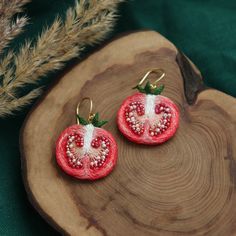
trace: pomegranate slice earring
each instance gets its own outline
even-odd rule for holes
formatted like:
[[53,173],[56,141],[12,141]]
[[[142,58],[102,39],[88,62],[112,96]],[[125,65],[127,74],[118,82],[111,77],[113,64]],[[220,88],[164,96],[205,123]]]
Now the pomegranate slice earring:
[[[93,180],[98,179],[104,177],[110,173],[114,167],[116,163],[118,154],[117,149],[117,145],[112,135],[107,131],[100,127],[108,122],[106,121],[99,121],[99,115],[97,112],[96,114],[92,113],[93,103],[91,99],[85,96],[78,105],[76,110],[77,120],[77,124],[71,126],[65,129],[60,135],[56,143],[56,159],[58,164],[64,172],[72,176],[79,179],[86,179]],[[87,120],[83,118],[79,115],[80,104],[86,100],[90,100],[90,108],[89,115]]]
[[[120,108],[118,112],[117,119],[118,127],[122,134],[130,140],[137,143],[144,144],[153,145],[160,144],[166,141],[172,137],[175,133],[178,127],[179,123],[179,111],[176,105],[168,98],[164,96],[160,95],[164,88],[164,84],[157,87],[156,83],[165,77],[165,72],[161,69],[154,69],[147,72],[144,77],[140,80],[139,84],[132,89],[139,89],[139,92],[132,95],[125,99]],[[153,84],[147,81],[146,85],[142,87],[143,82],[146,80],[151,73],[157,74],[158,76],[157,80]]]

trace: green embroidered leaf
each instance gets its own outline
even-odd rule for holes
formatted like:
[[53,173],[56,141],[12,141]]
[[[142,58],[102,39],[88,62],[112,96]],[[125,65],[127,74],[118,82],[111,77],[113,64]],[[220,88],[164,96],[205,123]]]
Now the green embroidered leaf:
[[138,89],[139,91],[139,92],[147,94],[157,95],[161,94],[164,89],[164,85],[160,85],[160,86],[154,89],[151,86],[150,82],[148,81],[145,86],[144,88],[139,85],[138,85],[132,88],[134,89]]
[[96,113],[93,118],[92,120],[88,121],[78,115],[77,116],[79,120],[79,124],[82,125],[86,125],[91,124],[96,127],[100,127],[106,124],[108,121],[103,120],[99,121],[99,113]]
[[143,93],[146,93],[145,89],[140,86],[138,86],[138,90]]
[[140,86],[141,85],[138,85],[132,88],[133,89],[138,89],[140,93],[141,92],[142,93],[146,93],[145,89]]
[[95,124],[93,125],[97,124],[97,123],[99,120],[99,115],[100,114],[96,113],[92,120],[92,124]]
[[90,123],[83,118],[78,115],[77,116],[79,120],[79,123],[82,125],[86,125]]
[[160,85],[160,86],[154,89],[153,93],[154,95],[158,95],[161,94],[164,89],[164,85]]
[[146,84],[144,89],[146,94],[152,94],[152,90],[149,80]]
[[98,121],[96,127],[101,127],[107,123],[108,123],[108,121],[102,120],[103,121]]
[[139,87],[139,85],[136,86],[131,88],[134,89],[138,89]]
[[100,127],[107,123],[109,121],[99,121],[99,113],[97,113],[93,116],[92,120],[88,121],[87,121],[83,119],[82,118],[82,122],[79,123],[83,125],[91,124],[96,127]]

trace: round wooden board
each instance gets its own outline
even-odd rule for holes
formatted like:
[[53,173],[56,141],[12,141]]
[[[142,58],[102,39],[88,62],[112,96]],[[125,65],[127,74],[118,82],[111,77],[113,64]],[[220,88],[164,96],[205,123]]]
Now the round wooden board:
[[[235,194],[236,178],[236,99],[213,89],[207,89],[202,82],[201,77],[195,66],[166,39],[156,32],[146,31],[129,34],[113,41],[77,65],[58,81],[32,110],[23,127],[21,137],[22,168],[25,185],[30,201],[44,218],[53,226],[61,232],[71,235],[188,235],[236,235],[236,198]],[[118,162],[114,171],[107,177],[96,182],[80,181],[72,178],[63,173],[58,167],[55,160],[55,142],[60,133],[68,126],[75,123],[75,108],[78,100],[85,96],[91,96],[95,103],[96,111],[100,112],[101,118],[111,121],[104,127],[113,134],[118,143],[119,153]],[[165,85],[164,95],[172,99],[180,109],[180,126],[175,136],[163,145],[151,147],[132,143],[123,137],[119,132],[116,125],[116,113],[123,99],[135,92],[131,89],[146,72],[153,67],[163,68],[167,73],[167,77],[163,81]]]

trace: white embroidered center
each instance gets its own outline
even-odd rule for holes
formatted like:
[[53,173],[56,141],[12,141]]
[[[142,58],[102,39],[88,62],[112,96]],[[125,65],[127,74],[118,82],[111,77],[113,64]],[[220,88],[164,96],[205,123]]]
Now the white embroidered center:
[[156,95],[152,95],[148,94],[147,96],[146,94],[145,109],[145,114],[148,115],[146,116],[150,118],[155,116],[155,103]]
[[94,126],[91,124],[89,124],[84,127],[85,128],[84,143],[83,149],[83,153],[87,153],[90,149],[91,148],[91,144],[93,136]]

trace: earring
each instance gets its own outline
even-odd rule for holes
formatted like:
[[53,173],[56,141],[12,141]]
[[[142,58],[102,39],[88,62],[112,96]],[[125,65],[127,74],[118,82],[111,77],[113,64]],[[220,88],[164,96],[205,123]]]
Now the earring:
[[[77,124],[71,126],[65,129],[60,135],[56,143],[56,159],[58,164],[64,172],[72,176],[79,179],[86,179],[93,180],[101,178],[107,176],[113,169],[116,163],[118,154],[117,146],[116,142],[111,133],[100,127],[107,123],[107,121],[99,121],[99,113],[94,114],[92,111],[93,109],[93,103],[91,98],[86,97],[81,100],[77,106],[76,112],[77,118]],[[80,107],[85,100],[89,100],[90,104],[90,108],[89,115],[87,120],[81,117],[79,113]]]
[[[161,144],[171,138],[175,133],[178,127],[179,123],[179,111],[176,105],[168,98],[164,96],[160,95],[164,88],[164,84],[157,87],[156,83],[165,77],[165,72],[161,69],[154,69],[147,72],[144,77],[140,80],[139,84],[132,89],[139,89],[139,92],[126,98],[123,102],[118,112],[117,119],[118,127],[122,134],[130,140],[136,143],[151,145]],[[151,73],[156,74],[158,77],[154,83],[147,81],[146,85],[142,87],[143,82],[146,80]]]

